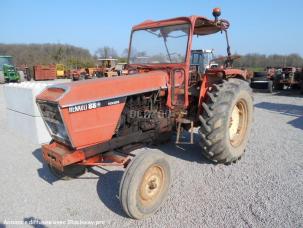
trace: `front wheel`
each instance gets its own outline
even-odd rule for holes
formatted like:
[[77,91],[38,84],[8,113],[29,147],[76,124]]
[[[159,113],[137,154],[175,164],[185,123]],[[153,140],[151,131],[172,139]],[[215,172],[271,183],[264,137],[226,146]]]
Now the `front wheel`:
[[148,150],[140,154],[133,159],[125,171],[120,184],[119,196],[122,207],[128,216],[135,219],[142,219],[151,215],[156,211],[157,211],[165,199],[167,195],[170,184],[170,168],[168,163],[163,154],[154,150]]
[[202,151],[203,155],[214,162],[229,164],[238,160],[243,154],[250,134],[253,111],[253,105],[252,92],[247,82],[239,79],[230,79],[222,83],[213,85],[207,93],[206,99],[202,104],[203,109],[202,113],[199,117],[201,122],[201,126],[200,130]]

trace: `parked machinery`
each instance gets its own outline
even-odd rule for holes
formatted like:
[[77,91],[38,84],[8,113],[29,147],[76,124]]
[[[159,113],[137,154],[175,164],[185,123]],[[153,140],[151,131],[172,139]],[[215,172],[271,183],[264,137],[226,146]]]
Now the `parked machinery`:
[[56,78],[56,65],[54,64],[49,64],[45,65],[39,64],[33,67],[34,75],[34,80],[38,81],[51,80],[55,80]]
[[[204,74],[190,70],[190,60],[193,36],[203,36],[221,32],[227,37],[229,22],[218,18],[221,11],[217,8],[213,10],[214,21],[200,16],[182,17],[158,21],[146,21],[133,27],[132,31],[129,51],[128,68],[129,75],[84,81],[80,83],[57,84],[49,87],[37,97],[37,102],[46,125],[53,139],[50,143],[42,146],[43,158],[55,175],[62,178],[79,176],[84,173],[86,167],[95,166],[117,166],[126,168],[120,184],[119,197],[124,211],[132,218],[141,219],[151,215],[158,209],[166,197],[170,184],[170,170],[168,162],[163,154],[151,149],[143,149],[138,156],[131,151],[140,146],[162,143],[170,139],[175,128],[179,136],[182,128],[192,132],[194,126],[199,127],[201,154],[216,163],[229,164],[236,161],[243,155],[250,133],[253,111],[252,93],[247,80],[247,70],[232,69],[233,57],[227,40],[227,54],[223,68],[208,68]],[[190,144],[194,141],[191,133]]]
[[89,76],[89,74],[85,68],[80,68],[78,69],[74,69],[70,71],[71,77],[73,81],[84,80],[88,78]]
[[97,60],[101,63],[98,66],[98,72],[101,73],[101,77],[109,77],[118,76],[118,74],[115,70],[115,66],[116,66],[118,60],[117,59],[109,58],[101,58]]
[[31,81],[32,77],[32,72],[30,68],[27,64],[20,64],[22,65],[18,65],[16,68],[18,71],[21,77],[21,75],[24,75],[24,79],[28,81]]
[[127,75],[128,71],[126,68],[127,67],[127,63],[117,63],[114,69],[117,73],[118,76]]
[[0,83],[11,82],[17,82],[22,81],[24,80],[24,76],[23,72],[18,72],[18,71],[14,65],[12,56],[0,56]]
[[56,64],[56,77],[59,78],[65,78],[66,76],[65,72],[65,68],[64,64]]
[[253,76],[251,79],[251,81],[250,86],[255,89],[259,89],[266,90],[270,93],[274,92],[273,91],[273,80],[274,76],[276,73],[276,69],[271,67],[267,67],[264,71],[259,72],[253,72]]
[[302,70],[294,67],[283,67],[281,70],[277,71],[273,79],[274,89],[279,90],[281,90],[285,88],[292,88],[290,87],[296,88],[300,88],[302,84],[303,79],[302,78]]
[[199,50],[192,50],[191,53],[191,66],[199,68],[197,70],[201,73],[205,73],[206,70],[210,68],[217,68],[218,66],[218,65],[214,60],[214,50],[212,49],[203,49]]

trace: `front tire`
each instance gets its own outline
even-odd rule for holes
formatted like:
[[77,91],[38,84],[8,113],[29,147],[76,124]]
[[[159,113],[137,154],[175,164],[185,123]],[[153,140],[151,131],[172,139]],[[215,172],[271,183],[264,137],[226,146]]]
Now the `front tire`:
[[243,154],[250,134],[253,111],[253,106],[252,91],[247,82],[239,79],[229,79],[228,81],[224,80],[223,83],[213,85],[207,93],[205,101],[202,103],[203,109],[202,113],[199,117],[201,122],[201,127],[199,131],[201,136],[202,154],[209,159],[216,163],[220,163],[229,164],[238,160]]
[[170,168],[168,163],[163,154],[159,152],[150,150],[142,153],[136,156],[127,167],[122,178],[120,185],[119,196],[122,207],[128,216],[135,219],[142,219],[152,215],[156,211],[157,211],[164,201],[167,195],[170,184]]

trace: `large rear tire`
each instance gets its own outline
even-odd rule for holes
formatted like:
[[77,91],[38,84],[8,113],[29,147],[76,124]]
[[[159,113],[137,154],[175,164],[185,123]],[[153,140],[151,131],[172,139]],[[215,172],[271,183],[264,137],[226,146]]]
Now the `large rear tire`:
[[142,219],[152,215],[156,211],[157,211],[164,201],[167,195],[170,184],[170,167],[163,153],[155,151],[146,151],[136,156],[127,167],[122,178],[120,185],[119,196],[122,207],[128,216],[135,219]]
[[253,111],[253,104],[252,91],[248,83],[240,79],[230,79],[220,84],[215,84],[207,93],[205,101],[202,103],[203,109],[202,113],[199,117],[201,122],[201,127],[199,130],[201,137],[202,152],[204,156],[216,163],[220,163],[229,164],[238,160],[243,154],[250,134]]

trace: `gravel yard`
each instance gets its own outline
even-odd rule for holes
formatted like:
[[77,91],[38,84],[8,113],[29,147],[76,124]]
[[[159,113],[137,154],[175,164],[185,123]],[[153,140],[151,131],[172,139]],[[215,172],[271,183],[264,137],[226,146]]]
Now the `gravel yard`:
[[[3,224],[12,221],[24,221],[63,222],[70,224],[95,222],[104,227],[220,227],[303,227],[303,96],[286,92],[279,94],[255,93],[255,104],[254,123],[248,146],[244,157],[238,162],[229,166],[211,164],[202,157],[199,145],[181,145],[176,147],[173,143],[165,145],[159,148],[167,154],[172,170],[172,183],[167,201],[155,215],[145,220],[138,221],[127,218],[121,208],[117,197],[119,185],[123,172],[119,170],[109,172],[99,169],[86,174],[80,178],[69,181],[57,181],[52,177],[47,168],[43,165],[39,145],[29,144],[26,140],[7,130],[5,123],[5,107],[3,97],[3,86],[0,84],[0,141],[1,145],[0,192],[0,227],[8,226]],[[198,142],[198,134],[195,141]]]

